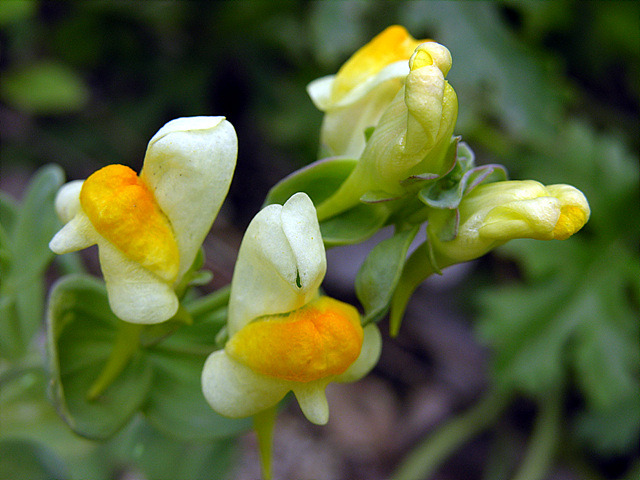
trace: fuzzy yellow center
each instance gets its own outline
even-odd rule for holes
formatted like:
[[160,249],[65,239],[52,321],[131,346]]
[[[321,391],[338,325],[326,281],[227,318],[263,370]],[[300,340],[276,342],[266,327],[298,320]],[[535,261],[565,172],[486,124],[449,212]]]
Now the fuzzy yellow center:
[[426,40],[416,40],[408,33],[404,27],[398,25],[389,27],[375,37],[367,44],[354,53],[352,57],[341,67],[336,76],[332,89],[331,97],[333,101],[337,101],[356,86],[377,74],[386,66],[398,61],[409,59],[418,45]]
[[362,348],[363,332],[357,310],[352,306],[328,297],[320,297],[300,309],[284,315],[275,315],[262,318],[246,326],[232,337],[226,346],[227,353],[237,361],[264,375],[290,381],[308,382],[343,373],[358,357]]
[[179,253],[170,222],[160,209],[151,191],[131,168],[121,165],[109,165],[92,174],[84,183],[80,195],[82,208],[99,234],[109,241],[130,259],[135,261],[158,275],[166,281],[174,281],[177,275],[179,264]]
[[561,213],[552,233],[554,239],[565,240],[582,228],[588,219],[587,214],[583,208],[576,206],[565,206],[561,208]]

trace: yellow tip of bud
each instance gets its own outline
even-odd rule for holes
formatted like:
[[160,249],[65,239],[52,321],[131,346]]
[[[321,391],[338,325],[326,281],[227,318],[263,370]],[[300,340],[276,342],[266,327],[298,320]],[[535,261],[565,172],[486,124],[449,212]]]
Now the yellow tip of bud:
[[84,183],[80,195],[81,207],[92,223],[97,232],[131,259],[157,274],[166,281],[174,281],[177,275],[179,264],[179,252],[170,223],[157,204],[153,194],[131,168],[121,165],[109,165],[92,174]]
[[340,374],[347,370],[359,356],[363,341],[363,331],[357,310],[352,306],[328,297],[320,297],[300,309],[287,314],[264,317],[246,326],[233,336],[226,345],[226,352],[237,361],[264,375],[290,381],[308,382]]

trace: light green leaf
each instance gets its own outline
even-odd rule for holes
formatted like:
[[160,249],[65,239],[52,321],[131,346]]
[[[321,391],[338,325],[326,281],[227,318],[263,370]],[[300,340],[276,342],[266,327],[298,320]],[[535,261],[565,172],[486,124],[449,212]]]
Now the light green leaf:
[[49,302],[47,320],[48,364],[52,379],[51,390],[54,401],[62,417],[75,432],[88,438],[101,439],[109,438],[125,425],[142,405],[147,396],[153,376],[151,366],[140,351],[134,355],[120,374],[96,400],[88,400],[88,392],[102,371],[114,345],[120,320],[109,309],[105,287],[99,280],[86,276],[76,275],[62,278],[53,288]]
[[276,184],[268,193],[265,204],[284,204],[294,193],[303,192],[307,193],[316,206],[337,190],[355,167],[357,160],[340,158],[327,158],[313,163],[293,173]]
[[55,213],[53,204],[55,196],[64,179],[63,171],[56,165],[48,165],[37,171],[30,183],[20,206],[4,195],[1,202],[2,224],[0,231],[0,241],[2,281],[0,285],[0,356],[15,358],[23,354],[32,337],[41,326],[43,319],[43,302],[44,294],[43,273],[54,256],[48,247],[48,243],[60,225]]

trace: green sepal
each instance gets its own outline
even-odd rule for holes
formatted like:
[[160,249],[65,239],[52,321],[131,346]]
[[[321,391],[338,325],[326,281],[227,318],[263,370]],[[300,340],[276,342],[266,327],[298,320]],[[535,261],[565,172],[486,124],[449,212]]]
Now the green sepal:
[[408,250],[420,227],[415,225],[412,229],[400,232],[376,245],[371,251],[359,269],[355,283],[355,288],[357,296],[364,308],[363,325],[381,320],[388,311],[392,297],[402,274]]
[[89,392],[102,373],[116,341],[121,321],[110,310],[104,284],[95,278],[83,275],[65,276],[55,284],[51,293],[47,315],[47,345],[48,367],[51,375],[50,394],[59,413],[72,430],[82,436],[93,439],[105,439],[112,436],[125,425],[140,408],[146,399],[153,377],[151,365],[139,350],[132,354],[129,360],[116,377],[102,390],[95,400],[88,400]]
[[506,180],[507,176],[505,168],[501,165],[493,164],[476,167],[473,153],[466,143],[458,141],[458,136],[450,146],[450,153],[453,149],[456,159],[455,164],[449,173],[437,181],[429,184],[422,188],[418,195],[421,201],[432,208],[445,209],[456,209],[465,195],[469,193],[479,184]]
[[53,253],[48,249],[48,244],[60,225],[54,210],[54,202],[55,196],[64,179],[62,169],[56,165],[47,165],[36,172],[19,207],[9,196],[0,196],[0,209],[2,226],[0,230],[0,271],[3,279],[0,285],[0,357],[16,358],[24,354],[30,341],[41,326],[44,306],[43,299],[45,295],[43,274],[53,257]]

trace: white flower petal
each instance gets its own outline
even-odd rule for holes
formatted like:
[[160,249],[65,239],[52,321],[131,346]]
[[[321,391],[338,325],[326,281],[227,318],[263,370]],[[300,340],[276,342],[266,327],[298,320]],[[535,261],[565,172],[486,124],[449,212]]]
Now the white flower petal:
[[297,384],[293,389],[294,393],[302,411],[306,418],[311,422],[318,425],[323,425],[328,422],[329,414],[329,407],[325,392],[325,388],[329,382],[328,380],[321,380],[314,382]]
[[212,408],[222,415],[233,418],[241,418],[253,415],[277,404],[286,394],[290,389],[289,383],[263,376],[256,373],[249,368],[231,359],[222,349],[213,353],[206,360],[202,374],[202,387],[204,396]]
[[129,259],[119,250],[109,242],[101,238],[98,242],[99,254],[101,269],[105,280],[110,307],[119,318],[132,323],[145,324],[154,324],[168,320],[176,313],[179,303],[172,286],[150,271],[144,268],[140,264]]
[[169,219],[173,228],[180,253],[180,264],[178,279],[189,269],[225,198],[234,172],[237,154],[237,138],[233,126],[223,117],[192,117],[177,119],[167,123],[150,140],[140,176],[152,190],[161,209]]
[[228,327],[231,336],[251,321],[260,316],[289,312],[301,307],[316,295],[326,269],[325,255],[315,210],[311,201],[306,194],[295,194],[284,206],[276,205],[268,205],[256,215],[248,227],[242,242],[235,267],[229,304]]

